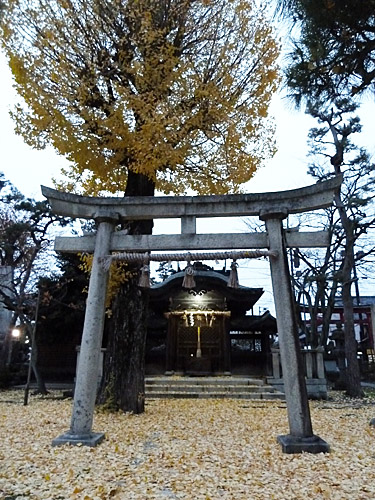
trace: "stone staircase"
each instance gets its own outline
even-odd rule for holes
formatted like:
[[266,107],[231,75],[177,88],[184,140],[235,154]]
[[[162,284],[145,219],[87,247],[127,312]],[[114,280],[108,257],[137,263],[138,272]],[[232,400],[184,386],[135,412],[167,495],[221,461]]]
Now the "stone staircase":
[[271,400],[277,399],[282,400],[286,399],[284,393],[278,391],[274,387],[267,385],[263,379],[237,376],[193,377],[183,376],[179,377],[175,376],[147,376],[145,382],[145,394],[147,399],[160,398],[219,398]]

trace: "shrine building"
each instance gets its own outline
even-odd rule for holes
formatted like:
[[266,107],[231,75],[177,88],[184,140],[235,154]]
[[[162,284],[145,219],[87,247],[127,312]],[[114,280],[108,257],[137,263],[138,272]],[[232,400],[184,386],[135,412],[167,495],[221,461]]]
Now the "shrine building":
[[263,289],[240,286],[235,288],[228,286],[229,271],[217,271],[197,261],[194,265],[194,288],[183,288],[184,272],[180,271],[173,273],[163,282],[152,286],[149,290],[149,315],[146,352],[146,374],[173,374],[197,376],[223,374],[268,376],[272,371],[271,346],[277,330],[275,318],[267,311],[260,315],[254,315],[254,307],[263,293]]

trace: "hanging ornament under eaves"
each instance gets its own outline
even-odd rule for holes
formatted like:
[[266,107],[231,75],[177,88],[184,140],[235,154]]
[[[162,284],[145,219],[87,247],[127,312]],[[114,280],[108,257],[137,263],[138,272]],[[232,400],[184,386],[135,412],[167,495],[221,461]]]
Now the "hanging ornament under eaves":
[[190,263],[190,261],[189,261],[185,269],[184,279],[183,280],[182,287],[188,289],[193,289],[196,285],[194,278],[194,276],[195,272],[193,267]]
[[147,262],[144,262],[144,264],[141,269],[141,274],[139,280],[138,286],[141,288],[150,288],[150,268]]
[[234,260],[231,264],[230,274],[229,275],[228,282],[227,286],[231,288],[237,288],[239,287],[238,274],[237,270],[238,266],[237,262]]
[[189,326],[188,317],[187,313],[185,311],[182,317],[183,323],[185,327],[188,327]]

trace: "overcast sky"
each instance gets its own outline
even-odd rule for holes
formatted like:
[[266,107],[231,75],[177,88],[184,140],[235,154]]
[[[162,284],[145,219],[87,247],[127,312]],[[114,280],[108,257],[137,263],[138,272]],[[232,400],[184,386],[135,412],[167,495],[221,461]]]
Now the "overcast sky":
[[[26,145],[21,137],[15,135],[12,121],[8,112],[17,100],[12,84],[12,79],[4,55],[0,53],[0,131],[1,161],[0,170],[24,195],[41,199],[40,184],[53,187],[51,178],[59,176],[60,168],[66,164],[64,158],[60,157],[51,149],[37,151]],[[316,125],[315,121],[301,112],[295,111],[290,103],[277,96],[272,102],[271,113],[275,118],[277,126],[276,136],[278,151],[274,158],[255,174],[254,178],[246,186],[247,192],[262,192],[292,189],[314,183],[307,173],[307,135],[310,128]],[[259,307],[272,307],[272,297],[267,262],[260,263],[247,261],[240,264],[240,274],[241,284],[248,286],[262,287],[266,290],[264,296],[259,303]],[[361,141],[371,153],[375,154],[375,128],[374,124],[375,104],[368,99],[362,107],[361,115],[363,127]],[[239,220],[227,232],[244,231],[244,224]],[[375,287],[375,280],[368,280],[364,285],[366,293]],[[208,231],[213,232],[211,224],[200,224],[201,232],[209,226]],[[156,224],[156,232],[166,232],[165,227]],[[179,231],[172,224],[168,232]],[[217,225],[219,233],[222,229],[222,221]]]

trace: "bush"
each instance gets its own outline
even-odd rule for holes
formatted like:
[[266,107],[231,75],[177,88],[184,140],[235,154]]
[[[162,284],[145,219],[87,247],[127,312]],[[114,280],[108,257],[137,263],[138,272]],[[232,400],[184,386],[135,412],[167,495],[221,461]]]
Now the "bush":
[[9,387],[11,384],[12,376],[10,371],[8,368],[4,368],[0,370],[0,389],[4,389],[9,388]]

